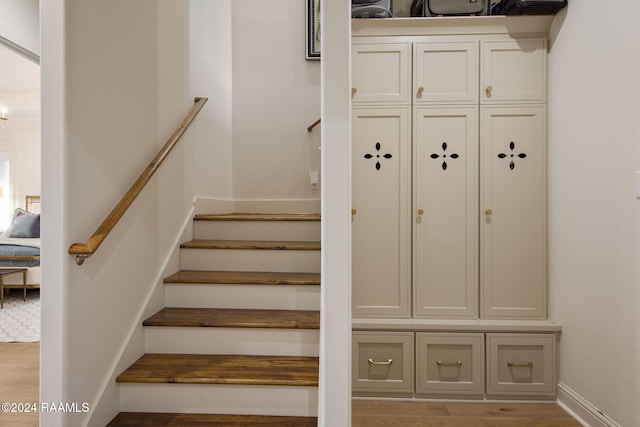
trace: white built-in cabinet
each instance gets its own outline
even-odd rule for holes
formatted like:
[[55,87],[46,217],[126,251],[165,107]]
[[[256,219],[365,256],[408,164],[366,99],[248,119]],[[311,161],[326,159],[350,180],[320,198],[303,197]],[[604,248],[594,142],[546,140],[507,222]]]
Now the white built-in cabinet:
[[[352,45],[352,244],[354,349],[360,360],[354,359],[354,392],[387,394],[383,377],[369,382],[367,372],[395,363],[381,351],[370,359],[361,345],[363,339],[376,341],[394,333],[413,334],[411,350],[405,349],[402,354],[412,353],[413,390],[401,392],[418,395],[511,396],[509,387],[490,387],[492,378],[485,380],[485,373],[505,372],[519,375],[513,382],[528,382],[520,376],[544,370],[545,382],[539,393],[535,387],[515,387],[513,396],[554,397],[556,334],[560,327],[547,320],[546,225],[546,162],[547,34],[550,17],[531,23],[530,17],[453,19],[450,30],[436,18],[379,22],[354,22]],[[491,343],[503,338],[526,353],[528,334],[548,333],[538,340],[547,358],[543,368],[540,354],[531,354],[532,360],[504,361],[493,352],[487,356]],[[517,34],[510,33],[516,22],[524,23]],[[489,369],[485,364],[509,362]]]

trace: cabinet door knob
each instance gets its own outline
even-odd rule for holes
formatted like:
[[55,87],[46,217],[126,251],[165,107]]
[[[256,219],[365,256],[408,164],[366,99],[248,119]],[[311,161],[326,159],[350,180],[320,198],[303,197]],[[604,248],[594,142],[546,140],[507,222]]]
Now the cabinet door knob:
[[351,213],[353,214],[351,215],[355,215],[357,212],[357,210],[356,209],[352,209]]
[[485,214],[489,216],[490,215],[492,215],[492,211],[491,209],[487,209],[485,212]]
[[417,211],[418,215],[422,215],[424,214],[424,210],[422,209],[420,209]]
[[424,91],[424,87],[420,86],[417,91],[420,96]]
[[493,89],[494,88],[490,85],[486,87],[485,91],[487,96],[491,96]]
[[357,88],[353,87],[351,90],[351,94],[354,95],[357,93]]

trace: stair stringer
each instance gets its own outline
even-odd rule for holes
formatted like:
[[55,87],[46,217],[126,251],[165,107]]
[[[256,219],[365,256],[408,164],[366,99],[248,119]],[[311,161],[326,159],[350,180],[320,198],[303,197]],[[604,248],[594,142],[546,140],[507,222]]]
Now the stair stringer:
[[[94,398],[87,401],[89,405],[89,411],[86,418],[88,427],[103,427],[109,423],[118,412],[122,411],[120,386],[116,382],[117,376],[132,363],[145,353],[145,335],[142,321],[165,306],[165,287],[163,279],[180,268],[180,243],[193,239],[193,218],[195,214],[199,198],[194,198],[192,208],[185,214],[182,224],[173,240],[171,252],[167,253],[156,276],[149,283],[144,302],[136,317],[136,320],[126,334],[126,338],[118,352],[118,356],[114,361]],[[233,201],[221,199],[208,199],[208,206],[210,212],[220,213],[229,212],[233,207]],[[114,413],[114,408],[118,408]]]
[[186,215],[179,233],[175,237],[172,246],[173,250],[164,257],[162,268],[150,283],[146,294],[145,301],[137,315],[136,320],[127,333],[124,342],[118,353],[119,357],[114,362],[109,370],[109,374],[103,382],[97,395],[90,405],[87,427],[104,427],[116,415],[111,408],[115,407],[120,408],[120,388],[116,383],[116,379],[120,372],[140,357],[145,351],[145,336],[142,321],[149,316],[164,306],[164,286],[163,279],[168,274],[178,268],[180,256],[179,250],[180,242],[192,237],[192,227],[189,227],[193,214],[193,208]]

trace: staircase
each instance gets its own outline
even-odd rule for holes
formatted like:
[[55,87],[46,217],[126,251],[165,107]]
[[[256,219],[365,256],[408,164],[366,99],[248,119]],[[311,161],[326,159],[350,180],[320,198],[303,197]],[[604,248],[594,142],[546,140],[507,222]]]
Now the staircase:
[[317,404],[320,291],[320,216],[315,214],[229,214],[225,215],[199,215],[194,218],[194,240],[181,245],[180,261],[182,270],[165,279],[165,308],[144,321],[146,354],[117,377],[120,387],[121,411],[108,426],[260,426],[299,427],[317,425]]

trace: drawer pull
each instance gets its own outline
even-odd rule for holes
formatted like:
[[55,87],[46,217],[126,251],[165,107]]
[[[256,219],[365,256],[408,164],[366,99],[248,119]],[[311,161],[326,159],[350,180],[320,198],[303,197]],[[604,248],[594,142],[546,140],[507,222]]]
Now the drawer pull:
[[462,366],[462,362],[461,361],[453,362],[443,362],[439,360],[437,362],[438,367],[439,366],[454,367],[458,367]]
[[369,364],[374,365],[390,365],[393,363],[393,359],[391,359],[391,358],[384,362],[379,362],[372,360],[374,359],[369,358],[368,361]]
[[519,364],[508,361],[507,364],[508,367],[519,367],[532,369],[533,365],[533,362],[523,363]]

